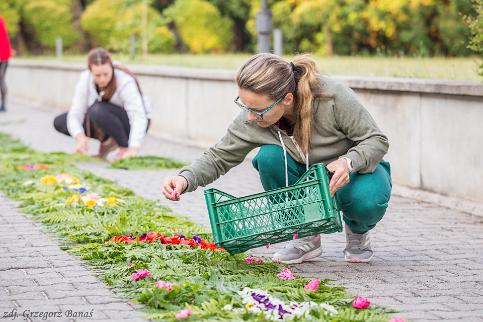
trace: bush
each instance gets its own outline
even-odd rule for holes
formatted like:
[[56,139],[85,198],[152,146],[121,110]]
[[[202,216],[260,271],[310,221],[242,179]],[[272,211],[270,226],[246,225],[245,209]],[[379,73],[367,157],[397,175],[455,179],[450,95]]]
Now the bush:
[[200,0],[177,0],[173,5],[166,9],[165,14],[167,18],[173,21],[180,36],[182,41],[189,49],[193,53],[218,52],[224,52],[230,47],[233,37],[232,29],[234,24],[229,18],[223,17],[215,6],[206,1]]
[[483,57],[483,0],[473,0],[473,8],[476,13],[476,17],[470,17],[466,16],[465,18],[468,24],[471,34],[471,38],[469,42],[468,48],[475,52],[480,57],[479,74],[481,76],[483,76],[483,64],[481,61],[481,57]]
[[55,48],[55,38],[62,37],[64,46],[68,47],[76,41],[79,37],[75,31],[72,24],[73,15],[72,14],[72,0],[37,0],[35,1],[25,1],[21,7],[22,18],[26,26],[29,33],[35,36],[36,40],[44,47],[49,48]]
[[0,14],[4,19],[7,25],[8,32],[10,37],[14,37],[17,33],[19,29],[19,23],[20,17],[18,8],[18,4],[16,0],[0,0]]
[[[89,34],[94,46],[101,46],[113,51],[122,52],[128,52],[130,47],[129,37],[135,35],[140,44],[143,35],[143,31],[147,33],[148,43],[148,50],[153,53],[158,52],[168,53],[173,51],[175,40],[173,33],[168,29],[160,14],[154,9],[148,6],[147,17],[147,25],[144,30],[142,24],[143,4],[127,0],[97,0],[88,6],[81,19],[81,27]],[[137,46],[139,50],[141,46]]]

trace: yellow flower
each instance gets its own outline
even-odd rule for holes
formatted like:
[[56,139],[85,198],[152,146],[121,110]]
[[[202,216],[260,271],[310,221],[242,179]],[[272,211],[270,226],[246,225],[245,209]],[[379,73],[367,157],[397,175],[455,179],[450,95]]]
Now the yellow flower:
[[53,185],[57,183],[58,181],[56,177],[51,175],[46,175],[40,179],[40,183],[44,185]]
[[77,195],[73,195],[67,199],[65,203],[68,205],[70,205],[74,203],[76,203],[81,199],[80,195],[76,194]]
[[106,204],[109,206],[114,206],[118,204],[118,199],[115,197],[107,197],[106,200]]
[[252,303],[247,303],[246,306],[247,310],[248,309],[254,306],[254,304]]
[[93,207],[97,205],[97,204],[96,200],[90,199],[88,199],[84,201],[84,204],[88,207]]
[[80,182],[81,181],[77,178],[73,176],[68,174],[62,173],[57,176],[57,178],[59,181],[68,185],[79,184]]

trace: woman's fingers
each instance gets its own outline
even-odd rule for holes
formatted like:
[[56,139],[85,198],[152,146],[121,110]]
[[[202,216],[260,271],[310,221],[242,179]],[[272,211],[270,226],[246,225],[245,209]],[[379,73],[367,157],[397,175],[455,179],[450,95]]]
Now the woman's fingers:
[[345,174],[341,176],[340,177],[336,183],[334,184],[333,191],[331,191],[332,197],[335,193],[335,192],[349,182],[349,176],[346,174]]

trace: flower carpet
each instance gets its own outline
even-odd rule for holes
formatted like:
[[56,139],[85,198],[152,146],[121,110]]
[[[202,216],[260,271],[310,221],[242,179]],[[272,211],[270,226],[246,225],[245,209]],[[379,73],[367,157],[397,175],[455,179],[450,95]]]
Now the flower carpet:
[[327,285],[328,280],[310,279],[297,276],[285,265],[273,262],[268,258],[249,257],[245,254],[231,255],[213,243],[209,232],[157,203],[136,196],[132,191],[78,169],[74,164],[83,159],[79,156],[56,153],[39,153],[0,133],[0,189],[10,198],[20,201],[22,211],[31,215],[33,219],[41,222],[61,239],[65,250],[83,259],[102,274],[103,281],[124,297],[144,304],[147,318],[165,321],[244,321],[282,320],[299,321],[402,321],[389,316],[389,310],[372,305],[368,299],[348,294],[343,288]]

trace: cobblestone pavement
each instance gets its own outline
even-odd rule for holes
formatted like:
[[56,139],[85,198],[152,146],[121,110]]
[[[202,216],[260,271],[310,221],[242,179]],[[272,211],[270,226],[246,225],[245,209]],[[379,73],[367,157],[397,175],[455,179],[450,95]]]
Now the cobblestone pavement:
[[143,321],[142,314],[135,310],[141,306],[126,301],[117,296],[104,284],[100,282],[95,273],[88,268],[77,258],[61,250],[58,241],[50,234],[42,229],[42,225],[29,219],[28,215],[23,214],[16,209],[17,203],[9,200],[0,194],[0,232],[2,239],[0,246],[0,319],[5,316],[10,316],[4,320],[35,321],[45,320],[40,316],[41,312],[61,312],[56,316],[50,316],[50,320],[60,321],[85,320],[73,318],[82,314],[86,320],[118,320]]
[[[376,253],[373,261],[369,264],[349,264],[344,262],[342,252],[345,245],[345,237],[342,233],[323,236],[325,251],[321,258],[315,261],[292,266],[293,271],[300,275],[310,277],[327,278],[333,280],[333,284],[346,286],[352,293],[368,297],[376,304],[393,308],[400,311],[396,316],[416,321],[442,320],[447,321],[483,321],[483,218],[469,215],[432,204],[393,196],[386,216],[373,231],[373,241]],[[209,223],[203,196],[203,189],[182,196],[181,202],[171,202],[160,197],[160,188],[165,177],[177,171],[131,171],[108,169],[101,163],[79,165],[100,176],[112,179],[122,185],[130,188],[143,197],[156,200],[169,207],[176,213],[186,215],[192,220],[208,227]],[[51,128],[53,114],[15,105],[7,114],[0,115],[0,131],[10,133],[37,149],[45,151],[61,150],[72,151],[73,145],[72,139],[56,134]],[[241,195],[262,191],[256,172],[248,162],[244,162],[211,185],[233,195]],[[190,161],[203,152],[199,149],[163,141],[148,137],[143,153],[174,157],[179,160]],[[0,306],[9,308],[14,300],[12,292],[18,287],[9,280],[23,280],[24,274],[42,275],[40,271],[29,272],[24,268],[19,267],[8,272],[8,281],[3,282],[0,296],[7,296],[0,301]],[[97,294],[97,287],[107,292],[100,282],[88,295],[80,290],[79,298],[102,297]],[[3,217],[14,218],[25,218],[12,208],[11,202],[9,208],[2,211]],[[255,249],[256,254],[270,256],[281,244],[268,248]],[[22,246],[13,245],[7,249],[13,254],[25,252]],[[41,253],[39,261],[49,261],[51,255]],[[31,286],[33,293],[39,286],[22,282],[27,290]],[[52,286],[44,286],[42,291],[48,295]],[[27,224],[37,227],[35,223],[24,219]],[[78,263],[79,270],[89,272]],[[0,265],[0,281],[4,274]],[[10,232],[14,229],[5,228],[0,228]]]

